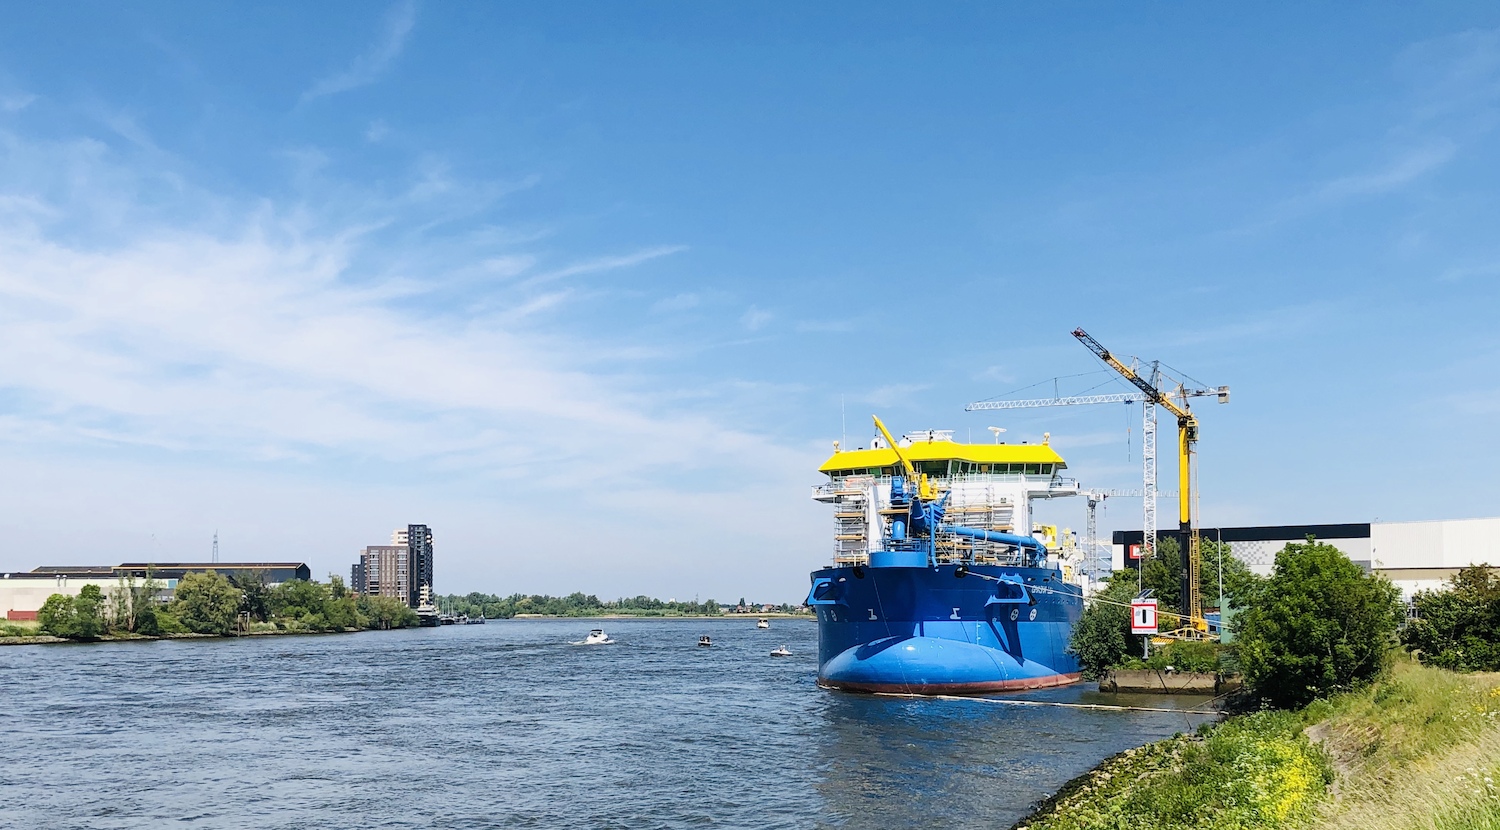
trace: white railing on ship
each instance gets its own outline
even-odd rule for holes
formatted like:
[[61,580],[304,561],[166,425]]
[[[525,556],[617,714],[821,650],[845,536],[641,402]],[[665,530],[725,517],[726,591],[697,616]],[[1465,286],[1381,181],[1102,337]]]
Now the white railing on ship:
[[[1006,484],[1027,483],[1042,476],[1011,473],[964,473],[951,476],[933,477],[932,482],[940,488],[963,483],[993,483]],[[875,477],[864,475],[860,476],[849,476],[812,487],[813,498],[834,496],[842,492],[861,492],[874,483],[889,487],[892,476]],[[1075,478],[1051,477],[1046,483],[1049,492],[1077,492],[1082,488]]]

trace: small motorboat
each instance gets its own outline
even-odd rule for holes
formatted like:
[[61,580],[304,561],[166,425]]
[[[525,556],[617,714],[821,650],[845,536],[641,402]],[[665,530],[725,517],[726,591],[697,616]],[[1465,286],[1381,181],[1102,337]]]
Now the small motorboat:
[[711,647],[712,644],[710,636],[704,635],[699,638],[697,645],[701,647]]
[[614,644],[614,640],[610,639],[603,629],[592,629],[585,639],[577,644],[586,645]]
[[773,657],[779,657],[792,656],[792,652],[784,645],[768,653]]
[[759,618],[756,623],[756,629],[769,629],[770,625],[769,620],[765,618]]

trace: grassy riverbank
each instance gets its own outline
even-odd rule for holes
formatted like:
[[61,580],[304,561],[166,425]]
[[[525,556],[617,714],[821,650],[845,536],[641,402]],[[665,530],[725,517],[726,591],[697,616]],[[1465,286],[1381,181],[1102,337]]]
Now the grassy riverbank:
[[1401,660],[1385,678],[1360,691],[1340,695],[1293,712],[1264,712],[1231,718],[1191,736],[1182,735],[1117,755],[1068,785],[1016,828],[1032,830],[1101,830],[1117,828],[1213,828],[1217,830],[1259,830],[1263,828],[1371,828],[1383,830],[1500,830],[1500,674],[1461,675]]

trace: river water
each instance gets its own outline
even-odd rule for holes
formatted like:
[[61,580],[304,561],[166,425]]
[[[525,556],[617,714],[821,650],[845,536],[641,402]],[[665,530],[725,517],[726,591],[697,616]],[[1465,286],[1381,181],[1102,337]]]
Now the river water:
[[[815,687],[816,626],[809,621],[776,619],[770,631],[757,631],[752,620],[492,621],[487,625],[336,635],[0,648],[0,826],[23,828],[689,828],[832,828],[1007,827],[1058,786],[1115,752],[1198,726],[1200,716],[1007,705],[983,700],[933,700],[849,695]],[[1009,696],[1013,699],[1172,705],[1166,698],[1105,696],[1080,686]],[[595,625],[605,626],[617,644],[589,647],[570,645]],[[785,659],[767,656],[780,644],[795,652]],[[695,646],[705,632],[714,638],[711,649]]]

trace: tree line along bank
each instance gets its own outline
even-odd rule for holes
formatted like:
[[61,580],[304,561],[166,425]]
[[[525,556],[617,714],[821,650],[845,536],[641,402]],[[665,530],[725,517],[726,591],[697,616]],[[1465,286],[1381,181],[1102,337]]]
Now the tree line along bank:
[[[264,574],[251,570],[225,576],[213,571],[188,574],[178,581],[170,600],[162,601],[166,586],[148,575],[145,579],[124,578],[107,594],[97,585],[85,585],[77,596],[53,594],[38,612],[36,626],[0,623],[0,636],[44,634],[75,641],[136,636],[207,635],[320,632],[417,627],[417,613],[397,598],[355,595],[337,575],[327,583],[297,579],[267,586]],[[796,606],[747,604],[742,598],[737,606],[724,606],[711,599],[704,601],[659,600],[645,595],[609,601],[579,592],[563,597],[515,594],[504,597],[478,592],[437,598],[444,612],[504,620],[527,615],[582,617],[617,615],[651,617],[719,616],[728,613],[799,613]]]
[[336,575],[327,584],[306,580],[292,580],[269,587],[255,572],[237,573],[231,579],[213,571],[186,574],[177,584],[169,601],[161,602],[164,586],[150,575],[143,579],[123,578],[107,597],[98,585],[85,585],[77,596],[52,594],[37,613],[37,625],[42,634],[79,641],[124,636],[168,636],[176,634],[227,635],[233,634],[322,632],[413,627],[419,623],[416,613],[403,602],[390,597],[354,596]]

